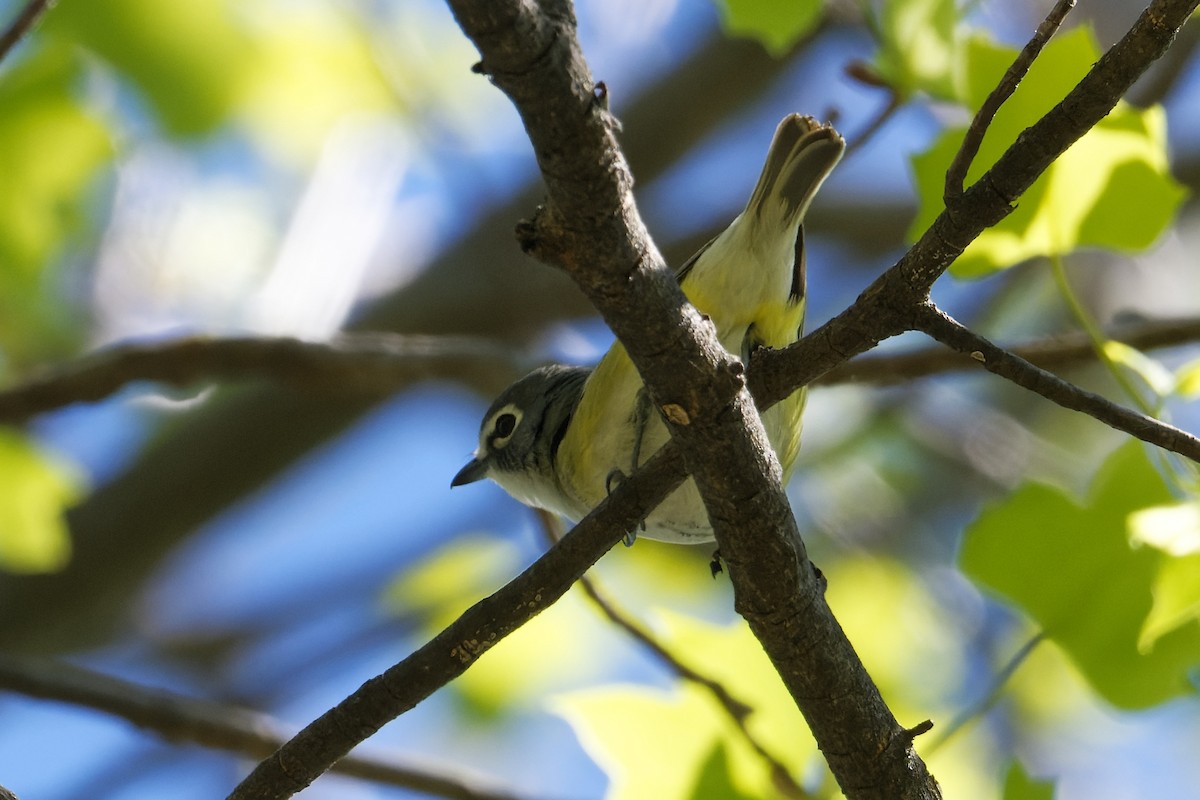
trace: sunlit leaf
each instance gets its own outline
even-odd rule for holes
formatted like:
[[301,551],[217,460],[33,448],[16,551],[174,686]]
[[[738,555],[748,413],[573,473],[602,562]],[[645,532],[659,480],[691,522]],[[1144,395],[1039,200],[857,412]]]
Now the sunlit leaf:
[[1111,361],[1139,378],[1155,394],[1155,399],[1159,399],[1171,393],[1176,385],[1176,378],[1161,362],[1126,344],[1112,340],[1103,342],[1104,355]]
[[683,800],[690,797],[708,755],[720,745],[721,725],[711,704],[696,688],[684,686],[674,692],[635,686],[614,686],[564,695],[555,700],[554,707],[571,725],[585,750],[609,778],[608,800],[640,800],[653,797],[662,800]]
[[241,81],[252,56],[252,42],[237,22],[234,4],[220,0],[183,0],[165,5],[154,0],[92,0],[59,4],[47,17],[45,30],[74,44],[80,44],[102,57],[140,89],[168,131],[179,136],[206,133],[224,122],[242,89]]
[[1145,621],[1138,646],[1144,651],[1150,651],[1162,636],[1200,618],[1200,502],[1193,501],[1143,509],[1130,515],[1130,539],[1136,545],[1144,545],[1158,549],[1163,554],[1153,588],[1153,606]]
[[1200,397],[1200,360],[1196,360],[1179,369],[1176,375],[1175,392],[1186,398],[1193,398]]
[[25,438],[12,430],[0,429],[0,473],[3,477],[3,484],[0,488],[0,567],[10,572],[32,573],[54,571],[65,565],[70,555],[70,538],[63,516],[64,510],[80,496],[81,489],[78,479],[68,470],[47,456]]
[[[681,680],[673,691],[617,686],[565,695],[555,705],[571,724],[587,751],[611,776],[615,798],[692,798],[707,769],[716,769],[712,762],[713,749],[720,748],[726,777],[740,791],[755,796],[772,796],[773,784],[769,766],[749,745],[707,690]],[[736,700],[753,710],[746,723],[758,741],[799,775],[817,752],[806,725],[765,655],[744,622],[718,625],[671,612],[659,611],[655,637],[682,662],[724,686]]]
[[1188,556],[1164,558],[1153,584],[1154,603],[1142,629],[1138,642],[1139,649],[1144,652],[1151,652],[1162,637],[1185,626],[1194,626],[1200,617],[1200,555],[1194,554]]
[[[655,628],[668,648],[684,663],[727,687],[739,701],[755,710],[746,724],[769,750],[791,758],[803,759],[807,753],[816,753],[811,734],[781,680],[747,625],[740,619],[729,625],[718,625],[680,614],[661,611],[656,615],[660,622]],[[742,750],[732,750],[730,756],[737,767]]]
[[1003,800],[1053,800],[1055,787],[1053,782],[1036,780],[1028,775],[1020,762],[1014,761],[1010,766],[1005,778]]
[[956,95],[954,87],[961,60],[961,48],[956,32],[960,16],[954,0],[887,0],[881,3],[875,25],[880,42],[874,66],[879,75],[904,98],[920,91],[940,98],[950,98]]
[[1190,691],[1186,673],[1200,661],[1200,625],[1180,626],[1156,639],[1149,651],[1142,646],[1144,625],[1151,612],[1163,557],[1157,550],[1130,545],[1127,520],[1135,511],[1169,502],[1171,496],[1138,443],[1132,443],[1114,452],[1097,474],[1086,499],[1078,501],[1058,489],[1042,484],[1028,483],[1000,503],[984,511],[966,532],[960,556],[961,567],[974,581],[1014,602],[1066,651],[1094,688],[1115,705],[1132,708],[1149,706]]
[[480,597],[481,593],[500,585],[514,573],[518,566],[517,551],[510,541],[482,534],[460,536],[444,548],[417,562],[414,567],[395,579],[386,590],[384,599],[389,608],[403,614],[432,613],[434,626],[448,622],[460,614]]
[[721,14],[723,26],[730,35],[754,39],[762,43],[769,53],[777,56],[785,53],[802,37],[811,31],[820,20],[824,0],[716,0]]
[[[1140,110],[1120,104],[1053,164],[1017,202],[1015,211],[973,242],[951,268],[960,277],[981,276],[1037,256],[1066,254],[1081,247],[1095,246],[1133,253],[1147,248],[1166,230],[1186,192],[1169,174],[1166,151],[1166,121],[1161,106]],[[1011,99],[999,110],[968,173],[968,184],[982,175],[1025,129],[1063,98],[1100,56],[1091,32],[1081,27],[1058,36],[1045,49]],[[909,235],[916,238],[944,208],[942,196],[945,172],[962,141],[965,128],[945,132],[929,150],[913,159],[920,206]],[[967,44],[967,83],[964,93],[968,107],[976,109],[999,79],[1016,53],[976,37]]]
[[1129,518],[1130,538],[1135,545],[1147,545],[1158,549],[1171,556],[1186,556],[1200,553],[1200,502],[1189,501],[1145,508],[1132,513]]

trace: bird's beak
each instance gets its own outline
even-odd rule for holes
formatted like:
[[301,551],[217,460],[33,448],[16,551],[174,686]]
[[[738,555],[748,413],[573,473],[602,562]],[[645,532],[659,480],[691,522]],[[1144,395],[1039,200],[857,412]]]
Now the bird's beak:
[[488,464],[478,458],[473,458],[453,477],[451,484],[451,488],[475,482],[484,479],[487,475]]

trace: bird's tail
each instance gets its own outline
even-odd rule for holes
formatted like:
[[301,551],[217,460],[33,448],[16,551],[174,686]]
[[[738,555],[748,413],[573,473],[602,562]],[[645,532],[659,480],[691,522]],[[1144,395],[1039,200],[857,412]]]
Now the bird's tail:
[[845,147],[844,139],[830,126],[822,124],[811,117],[793,114],[783,119],[775,132],[763,170],[747,205],[745,214],[758,229],[766,234],[789,235],[799,226],[817,190],[840,159]]

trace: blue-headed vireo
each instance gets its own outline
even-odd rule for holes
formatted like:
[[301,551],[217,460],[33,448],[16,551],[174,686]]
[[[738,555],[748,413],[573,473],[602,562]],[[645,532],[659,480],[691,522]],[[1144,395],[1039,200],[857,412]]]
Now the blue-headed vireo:
[[[556,365],[539,368],[507,388],[491,405],[483,420],[474,457],[453,479],[452,487],[490,477],[518,501],[578,521],[604,498],[618,478],[629,475],[668,440],[669,432],[650,404],[643,383],[620,341],[614,343],[595,368]],[[695,307],[713,321],[723,347],[746,360],[755,347],[784,347],[800,338],[805,309],[805,273],[802,222],[813,196],[840,158],[846,145],[835,129],[806,116],[789,115],[778,125],[763,169],[745,210],[676,272],[681,288]],[[666,542],[699,543],[713,541],[712,529],[694,481],[688,479],[646,518],[642,535]],[[801,390],[763,414],[763,424],[786,475],[798,454],[804,394]]]

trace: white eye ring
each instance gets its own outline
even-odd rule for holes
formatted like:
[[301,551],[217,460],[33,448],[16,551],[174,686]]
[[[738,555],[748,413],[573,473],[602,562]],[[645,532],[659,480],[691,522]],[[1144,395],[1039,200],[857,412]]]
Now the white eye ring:
[[522,418],[522,412],[514,406],[508,405],[496,413],[490,421],[488,426],[487,443],[494,449],[501,449],[506,446],[519,426]]

